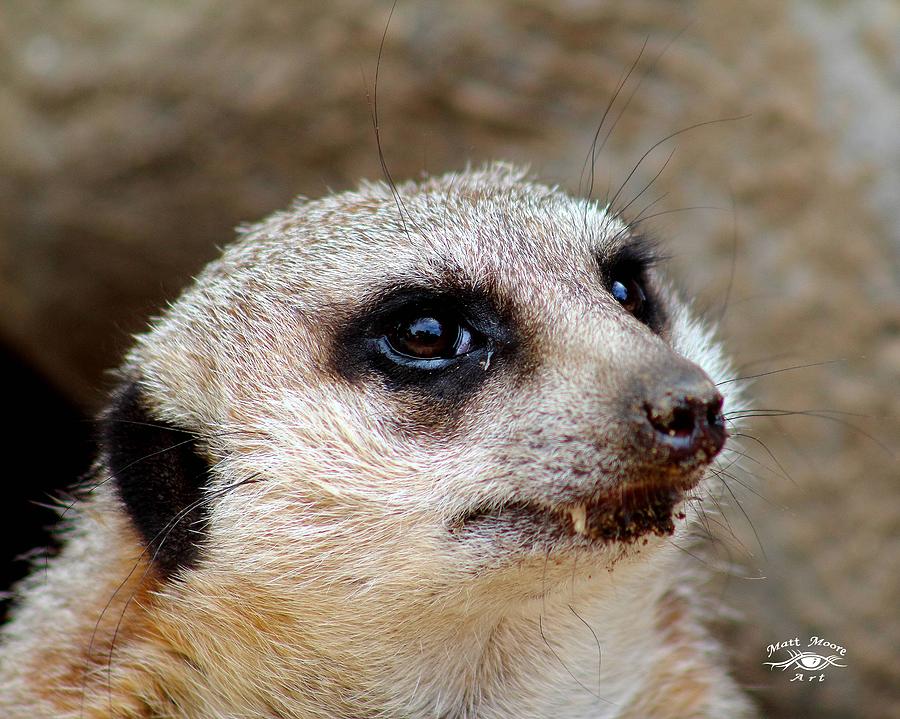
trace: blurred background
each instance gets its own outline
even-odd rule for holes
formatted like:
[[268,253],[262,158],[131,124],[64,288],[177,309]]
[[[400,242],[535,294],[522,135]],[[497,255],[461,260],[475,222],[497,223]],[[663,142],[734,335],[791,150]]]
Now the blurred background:
[[[648,217],[642,228],[664,240],[673,272],[701,310],[716,320],[743,376],[809,363],[827,364],[761,376],[750,389],[754,408],[807,413],[748,420],[740,447],[753,457],[729,484],[736,497],[710,550],[712,563],[732,568],[710,580],[717,605],[731,617],[716,624],[739,679],[768,717],[900,717],[900,475],[897,464],[900,397],[900,4],[886,0],[502,1],[399,0],[386,35],[377,88],[383,150],[394,179],[444,172],[498,158],[529,164],[537,177],[575,192],[597,123],[628,68],[638,61],[601,133],[615,124],[597,164],[596,196],[615,191],[654,142],[695,123],[739,117],[685,131],[648,155],[620,195],[619,207],[640,194],[625,214]],[[233,236],[233,227],[283,207],[297,194],[320,196],[381,175],[368,103],[391,3],[347,0],[324,3],[277,1],[6,0],[0,8],[0,362],[8,398],[2,519],[12,531],[2,545],[3,587],[26,571],[23,552],[46,544],[54,513],[41,505],[88,470],[93,451],[92,422],[130,338]],[[764,668],[767,644],[812,634],[846,647],[845,668],[829,670],[823,683],[791,683],[789,674]]]

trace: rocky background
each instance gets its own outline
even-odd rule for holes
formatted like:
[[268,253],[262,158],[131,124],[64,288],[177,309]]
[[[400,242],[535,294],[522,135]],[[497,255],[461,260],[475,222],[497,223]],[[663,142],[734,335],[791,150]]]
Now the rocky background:
[[[739,446],[752,456],[728,483],[736,498],[717,529],[712,561],[732,568],[713,580],[713,592],[737,619],[719,627],[741,681],[768,717],[900,717],[900,475],[897,468],[900,392],[900,5],[880,0],[693,0],[443,2],[399,0],[387,32],[377,81],[384,156],[395,179],[454,169],[496,158],[530,164],[536,175],[578,193],[584,159],[604,109],[631,64],[638,61],[603,129],[613,129],[597,164],[595,195],[612,194],[655,141],[695,123],[723,120],[684,132],[656,149],[639,166],[617,201],[632,218],[653,215],[642,227],[666,240],[674,271],[721,328],[744,376],[807,363],[829,363],[760,377],[751,388],[755,408],[809,413],[748,421]],[[103,370],[115,365],[133,333],[232,237],[234,225],[262,217],[299,194],[318,196],[381,175],[368,103],[390,3],[354,0],[314,3],[271,1],[7,0],[0,8],[0,340],[7,391],[7,523],[22,520],[8,557],[46,539],[32,533],[52,515],[33,506],[89,466],[91,417],[110,383]],[[815,634],[846,647],[845,668],[831,669],[822,683],[798,684],[762,665],[768,643]],[[10,579],[25,568],[10,562]]]

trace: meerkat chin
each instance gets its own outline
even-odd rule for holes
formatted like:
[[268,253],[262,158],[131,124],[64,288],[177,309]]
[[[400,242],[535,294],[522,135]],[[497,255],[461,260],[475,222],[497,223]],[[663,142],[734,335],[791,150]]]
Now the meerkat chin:
[[651,244],[599,205],[530,181],[515,167],[496,165],[391,188],[379,183],[295,206],[247,229],[134,344],[102,422],[95,477],[71,512],[63,551],[18,588],[18,607],[3,633],[0,704],[6,717],[737,717],[750,713],[705,632],[692,618],[700,597],[673,538],[686,542],[708,469],[727,439],[717,383],[728,374],[722,351],[663,278]]

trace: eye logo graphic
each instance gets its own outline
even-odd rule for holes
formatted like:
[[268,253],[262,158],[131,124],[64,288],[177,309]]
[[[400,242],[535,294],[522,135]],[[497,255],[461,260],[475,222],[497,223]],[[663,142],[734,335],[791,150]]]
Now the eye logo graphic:
[[[766,649],[768,657],[772,658],[778,651],[785,650],[789,654],[789,658],[779,661],[770,661],[762,663],[772,670],[777,668],[783,671],[790,669],[798,670],[794,674],[790,682],[821,682],[825,680],[824,670],[830,667],[842,668],[848,666],[841,662],[846,654],[846,648],[819,637],[814,636],[809,638],[805,651],[802,647],[799,637],[783,640],[769,645]],[[811,649],[825,650],[821,654]]]
[[789,668],[795,668],[804,669],[810,671],[819,671],[829,666],[840,667],[845,667],[848,665],[836,663],[841,658],[837,655],[824,656],[813,652],[789,650],[790,658],[779,662],[765,662],[764,664],[770,666],[772,670],[777,667],[783,671]]

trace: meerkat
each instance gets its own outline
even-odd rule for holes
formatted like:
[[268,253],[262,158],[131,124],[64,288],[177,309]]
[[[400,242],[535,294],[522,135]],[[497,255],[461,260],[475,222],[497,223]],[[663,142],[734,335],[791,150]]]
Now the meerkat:
[[754,713],[723,665],[718,648],[695,618],[704,605],[684,552],[704,492],[714,492],[711,467],[726,441],[723,410],[740,400],[716,387],[731,372],[722,349],[662,276],[653,246],[608,208],[533,181],[519,168],[497,164],[393,187],[379,182],[314,201],[304,200],[248,228],[133,345],[100,426],[100,453],[91,482],[65,517],[64,550],[18,587],[15,614],[3,631],[0,702],[4,717],[278,718],[323,717],[743,717]]

